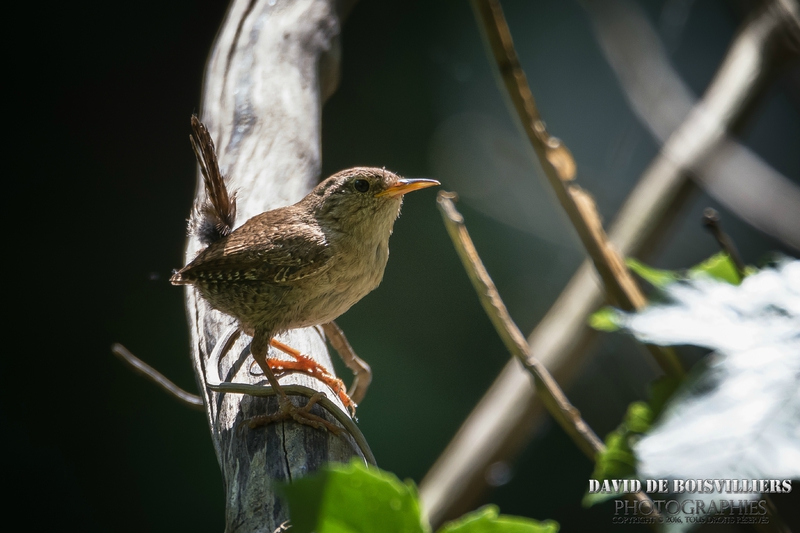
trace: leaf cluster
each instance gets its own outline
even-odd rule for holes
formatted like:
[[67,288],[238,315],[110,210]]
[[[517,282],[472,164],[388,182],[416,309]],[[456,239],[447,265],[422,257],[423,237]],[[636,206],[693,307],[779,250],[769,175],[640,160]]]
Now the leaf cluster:
[[[314,475],[302,478],[282,488],[289,503],[292,520],[292,531],[304,533],[371,533],[379,531],[385,533],[430,533],[431,529],[423,515],[416,487],[410,480],[403,482],[392,474],[373,467],[368,467],[355,458],[349,465],[332,463]],[[442,526],[436,533],[558,533],[559,525],[552,521],[541,522],[527,518],[499,514],[498,507],[489,505]]]

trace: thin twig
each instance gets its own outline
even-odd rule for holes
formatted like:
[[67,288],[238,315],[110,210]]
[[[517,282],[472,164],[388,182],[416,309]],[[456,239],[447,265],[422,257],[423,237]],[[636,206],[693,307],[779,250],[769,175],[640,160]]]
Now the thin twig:
[[[610,243],[604,230],[594,202],[588,193],[576,185],[564,183],[574,179],[576,166],[571,154],[563,142],[549,134],[540,116],[524,72],[519,62],[508,26],[498,0],[473,0],[472,4],[486,42],[489,47],[517,118],[532,145],[547,178],[559,201],[577,232],[603,282],[609,297],[613,303],[628,311],[638,310],[646,306],[646,299],[626,266]],[[648,345],[648,349],[666,374],[676,376],[684,376],[684,371],[674,351]]]
[[[317,403],[327,411],[343,425],[348,433],[352,436],[368,463],[376,466],[377,462],[366,439],[354,421],[326,396],[318,398]],[[277,394],[273,386],[267,387],[261,384],[222,382],[213,382],[209,381],[207,385],[209,389],[218,393],[235,394],[243,394],[258,397],[271,397]],[[290,396],[302,396],[310,399],[320,392],[305,386],[291,384],[293,385],[280,385],[284,392]]]
[[332,321],[321,326],[328,340],[345,364],[354,373],[354,380],[348,392],[348,394],[353,402],[360,404],[366,395],[367,390],[372,380],[372,374],[370,366],[362,359],[358,357],[343,332],[334,321]]
[[736,268],[740,281],[745,277],[745,266],[737,249],[732,239],[722,229],[720,223],[720,217],[718,212],[714,209],[709,207],[704,210],[702,220],[703,226],[706,227],[717,241],[721,249],[730,257]]
[[[441,191],[436,199],[447,230],[484,309],[509,352],[520,361],[534,379],[537,392],[550,413],[585,454],[595,462],[598,453],[605,451],[605,445],[582,418],[577,408],[573,406],[545,366],[530,353],[527,341],[512,319],[494,284],[484,266],[467,231],[463,217],[457,210],[454,203],[456,194]],[[636,493],[633,497],[642,501],[651,501],[645,493]]]
[[196,410],[203,410],[203,402],[202,398],[186,391],[176,385],[155,369],[134,355],[125,347],[118,343],[114,343],[111,348],[112,353],[128,364],[133,369],[156,384],[163,390],[185,405]]
[[[512,358],[472,411],[420,484],[420,494],[432,524],[439,524],[446,518],[470,509],[487,487],[486,470],[494,462],[511,460],[519,454],[541,423],[543,410],[528,376],[516,359]],[[701,175],[719,159],[721,149],[726,157],[725,147],[717,144],[717,130],[706,127],[700,120],[706,114],[693,112],[667,142],[666,147],[649,166],[627,198],[609,232],[610,238],[624,256],[646,257],[665,236],[664,228],[689,197],[688,170],[694,168]],[[774,34],[782,32],[782,21],[766,12],[760,18],[748,21],[737,35],[698,107],[714,109],[721,129],[725,130],[747,118],[754,108],[745,104],[756,100],[766,86],[764,81],[771,71]],[[585,359],[586,349],[597,334],[586,325],[586,319],[603,301],[602,288],[589,261],[585,261],[528,338],[531,351],[559,378],[568,379],[577,372]],[[764,18],[773,20],[768,33],[763,31]]]
[[465,226],[463,218],[454,205],[455,194],[442,191],[438,194],[437,202],[448,232],[467,273],[474,286],[483,307],[506,347],[513,356],[517,357],[536,380],[537,389],[542,395],[548,409],[570,435],[582,451],[592,459],[606,447],[580,416],[578,410],[572,405],[546,368],[529,353],[529,348],[526,340],[511,318],[495,286],[478,255]]

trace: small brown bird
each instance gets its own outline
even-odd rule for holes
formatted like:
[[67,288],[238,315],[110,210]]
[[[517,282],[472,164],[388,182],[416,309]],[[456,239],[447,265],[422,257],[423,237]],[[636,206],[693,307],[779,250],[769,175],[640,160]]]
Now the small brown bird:
[[[290,329],[319,325],[333,321],[380,284],[389,255],[388,242],[405,193],[440,184],[431,179],[404,179],[384,169],[359,167],[342,171],[324,180],[298,203],[263,213],[252,218],[235,230],[229,231],[235,216],[235,199],[229,197],[222,184],[222,216],[200,218],[199,226],[206,225],[205,231],[217,232],[217,238],[209,238],[210,244],[189,264],[173,275],[171,282],[176,285],[192,284],[212,307],[236,318],[245,333],[252,336],[251,353],[273,386],[280,388],[266,357],[273,337]],[[303,423],[320,428],[318,417],[294,407],[280,390],[280,413],[266,418],[265,422],[292,417]],[[201,138],[193,141],[204,174],[211,203],[215,194],[220,195],[218,183],[216,193],[209,185],[208,171],[218,175],[215,156],[211,161]],[[295,369],[310,365],[305,371],[335,386],[341,384],[315,363],[295,352],[294,356],[301,362]],[[209,136],[205,142],[214,150]],[[281,372],[286,366],[278,365]]]

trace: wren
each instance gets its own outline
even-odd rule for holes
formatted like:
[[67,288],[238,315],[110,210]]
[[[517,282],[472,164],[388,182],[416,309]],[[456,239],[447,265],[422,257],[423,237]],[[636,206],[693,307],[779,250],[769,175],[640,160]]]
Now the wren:
[[[268,211],[253,217],[234,230],[235,198],[228,193],[218,167],[212,141],[204,126],[193,116],[194,135],[192,141],[206,184],[207,200],[196,208],[190,227],[207,246],[187,265],[172,276],[171,282],[176,285],[192,285],[211,307],[235,318],[244,333],[252,336],[251,353],[280,397],[280,412],[262,421],[269,422],[290,417],[314,427],[328,426],[309,413],[293,406],[282,392],[266,356],[274,337],[290,329],[320,325],[333,321],[380,284],[389,255],[388,241],[406,193],[440,184],[432,179],[406,179],[381,168],[357,167],[341,171],[324,180],[296,204]],[[307,372],[319,376],[319,370]]]

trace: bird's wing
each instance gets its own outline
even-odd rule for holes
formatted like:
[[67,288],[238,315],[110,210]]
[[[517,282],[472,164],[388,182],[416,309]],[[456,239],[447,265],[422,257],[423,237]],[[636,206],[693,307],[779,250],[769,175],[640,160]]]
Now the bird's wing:
[[323,273],[330,267],[331,250],[325,235],[317,226],[295,221],[291,223],[282,223],[279,230],[274,218],[270,212],[254,218],[225,238],[212,244],[180,272],[181,279],[188,281],[196,279],[240,281],[261,281],[279,284],[288,283]]

